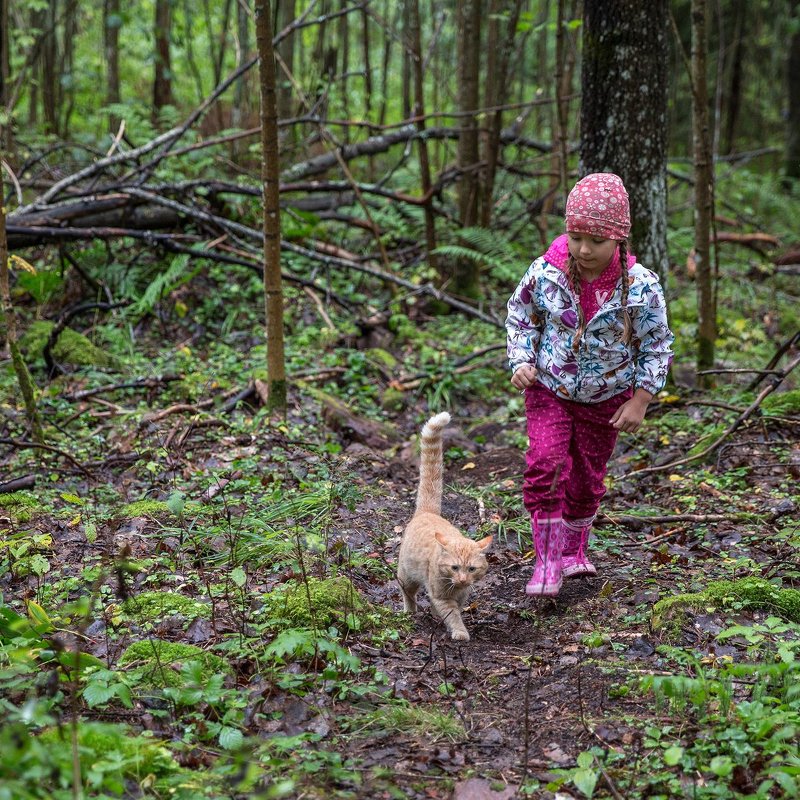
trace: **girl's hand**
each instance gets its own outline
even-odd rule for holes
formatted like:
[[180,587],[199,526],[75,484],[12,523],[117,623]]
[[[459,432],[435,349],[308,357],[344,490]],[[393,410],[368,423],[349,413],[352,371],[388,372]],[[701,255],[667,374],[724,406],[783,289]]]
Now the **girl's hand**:
[[611,418],[610,422],[613,427],[620,431],[629,432],[633,433],[639,428],[645,416],[649,403],[652,399],[653,395],[643,389],[639,388],[635,392],[633,397],[624,403]]
[[536,368],[532,365],[523,365],[515,371],[511,379],[512,386],[521,391],[532,385],[536,382],[536,377],[537,373]]

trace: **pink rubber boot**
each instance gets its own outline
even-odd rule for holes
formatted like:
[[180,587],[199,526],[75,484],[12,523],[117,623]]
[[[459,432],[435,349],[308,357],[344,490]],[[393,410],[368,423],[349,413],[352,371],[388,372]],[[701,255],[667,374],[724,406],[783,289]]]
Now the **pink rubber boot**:
[[585,575],[597,575],[596,567],[590,562],[586,552],[593,518],[575,520],[563,520],[564,543],[562,557],[562,576],[567,577],[573,577]]
[[562,559],[563,539],[562,520],[560,516],[540,516],[536,514],[532,521],[532,525],[536,560],[533,573],[525,589],[525,594],[540,596],[554,596],[558,594],[562,585]]

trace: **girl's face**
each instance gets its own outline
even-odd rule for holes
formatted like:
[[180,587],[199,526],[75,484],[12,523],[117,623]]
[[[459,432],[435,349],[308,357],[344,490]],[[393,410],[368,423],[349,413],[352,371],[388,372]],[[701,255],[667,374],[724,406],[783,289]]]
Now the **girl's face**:
[[618,243],[615,239],[606,239],[579,232],[568,232],[568,245],[570,253],[578,263],[582,274],[589,277],[598,277],[610,262],[616,250]]

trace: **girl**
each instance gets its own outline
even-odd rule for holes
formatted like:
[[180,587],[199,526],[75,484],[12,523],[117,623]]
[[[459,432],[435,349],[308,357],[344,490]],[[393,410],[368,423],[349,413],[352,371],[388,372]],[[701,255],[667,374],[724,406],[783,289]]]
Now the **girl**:
[[529,446],[523,484],[523,501],[532,519],[536,561],[526,594],[556,596],[565,577],[597,574],[586,553],[590,529],[605,489],[604,477],[619,431],[637,431],[652,397],[663,388],[671,360],[673,336],[668,326],[663,292],[656,275],[639,264],[628,251],[630,216],[628,196],[620,178],[612,173],[593,173],[578,181],[566,203],[566,233],[553,241],[546,253],[531,264],[508,303],[507,332],[512,386],[524,392]]

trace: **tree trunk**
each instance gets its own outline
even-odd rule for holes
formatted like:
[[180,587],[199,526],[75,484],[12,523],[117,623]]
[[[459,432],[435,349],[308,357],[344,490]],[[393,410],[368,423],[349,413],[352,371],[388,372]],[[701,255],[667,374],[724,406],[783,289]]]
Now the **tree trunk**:
[[[240,68],[250,57],[251,44],[250,39],[250,23],[248,9],[244,3],[237,3],[236,9],[238,47],[236,68]],[[243,121],[250,110],[249,95],[249,84],[250,72],[240,77],[234,88],[234,96],[231,114],[231,127],[236,128],[243,128]],[[247,143],[239,140],[231,144],[231,156],[235,163],[243,157],[247,150]]]
[[[30,374],[24,361],[17,342],[16,319],[10,292],[8,248],[7,244],[5,207],[0,200],[0,334],[5,328],[5,336],[11,356],[12,363],[20,388],[32,434],[34,440],[41,443],[44,439],[40,419],[36,405],[34,387]],[[0,199],[5,196],[2,164],[5,151],[0,148]]]
[[[418,130],[425,131],[424,108],[424,89],[419,4],[419,0],[406,0],[408,7],[409,37],[414,67],[414,84],[415,104],[413,112]],[[436,247],[435,217],[433,208],[431,191],[431,176],[427,142],[424,137],[420,137],[418,144],[421,183],[423,195],[425,199],[426,251],[428,261],[434,268],[438,267],[436,257],[433,253]]]
[[408,43],[410,39],[410,31],[409,8],[408,3],[403,3],[403,23],[401,74],[402,78],[401,86],[402,108],[403,120],[409,120],[412,115],[412,86],[413,82],[412,73],[412,57]]
[[[9,105],[12,91],[10,65],[10,42],[9,29],[10,23],[9,6],[10,0],[0,0],[0,152],[13,153],[14,149],[13,131],[10,123],[10,110]],[[4,115],[7,111],[9,115],[7,120]]]
[[[735,0],[732,6],[733,24],[732,36],[728,47],[729,55],[726,61],[726,82],[727,86],[723,93],[722,106],[724,113],[720,124],[724,125],[722,135],[719,152],[723,154],[732,154],[735,149],[735,141],[741,107],[743,84],[743,64],[745,55],[744,40],[744,25],[747,11],[746,0]],[[722,75],[719,80],[724,80]]]
[[[787,76],[788,110],[785,171],[788,179],[800,179],[800,29],[796,28],[790,39],[787,61]],[[800,2],[794,0],[792,7],[792,18],[797,19]]]
[[[479,82],[481,46],[480,41],[481,0],[464,0],[457,4],[458,80],[458,107],[462,114],[457,154],[459,173],[459,207],[460,223],[462,227],[472,227],[478,223],[479,163],[479,135],[477,113],[479,102]],[[476,299],[479,295],[479,267],[475,260],[464,260],[457,261],[454,285],[455,293]]]
[[[705,0],[691,0],[692,35],[691,65],[692,91],[693,153],[695,185],[695,250],[698,320],[697,371],[713,368],[717,332],[714,281],[710,257],[710,230],[712,210],[712,194],[713,168],[711,160],[707,78],[706,74],[707,42],[707,9]],[[708,385],[714,380],[709,376],[701,376],[700,383]]]
[[155,9],[154,37],[155,43],[155,68],[153,88],[153,110],[154,120],[158,119],[160,110],[164,107],[173,104],[171,64],[170,44],[172,19],[171,8],[171,0],[156,0]]
[[57,58],[56,54],[57,44],[56,30],[57,10],[57,0],[50,0],[48,7],[44,12],[44,39],[41,53],[42,81],[41,87],[45,134],[58,134],[58,117],[56,95],[57,88],[56,67]]
[[[487,47],[486,90],[485,103],[486,107],[501,106],[509,99],[509,65],[523,0],[490,0],[489,17],[487,35]],[[480,226],[490,228],[492,219],[494,187],[500,148],[500,135],[502,130],[503,112],[499,110],[489,112],[483,159],[486,165],[483,174],[480,196]],[[505,33],[501,38],[500,16],[506,24]]]
[[641,263],[657,272],[666,283],[668,267],[666,240],[667,204],[666,171],[667,147],[667,96],[669,53],[667,35],[669,29],[667,0],[653,0],[645,4],[636,0],[587,0],[584,4],[580,174],[610,170],[621,176],[630,195],[632,221],[631,244]]
[[277,115],[275,58],[273,49],[272,20],[269,0],[255,0],[256,35],[260,64],[262,175],[264,205],[263,220],[264,244],[264,278],[268,383],[268,409],[285,412],[287,397],[284,350],[283,323],[283,301],[280,256],[279,153]]
[[57,107],[60,117],[59,131],[62,138],[69,138],[71,116],[74,108],[74,82],[73,78],[74,62],[74,50],[79,28],[78,21],[78,0],[67,0],[67,5],[64,13],[63,32],[63,43],[61,60],[59,72],[67,80],[59,82]]
[[[106,105],[121,103],[119,63],[119,35],[122,19],[120,12],[120,0],[105,0],[103,12],[104,30],[104,42],[106,66]],[[112,112],[109,116],[109,131],[114,135],[119,128],[120,118]]]
[[[277,71],[279,76],[277,93],[278,113],[279,119],[290,119],[294,114],[294,93],[292,85],[288,78],[282,71]],[[296,7],[295,0],[278,0],[276,12],[277,16],[277,30],[281,31],[289,26],[296,20]],[[295,61],[295,45],[297,33],[293,32],[282,40],[277,46],[277,50],[289,73],[293,74]],[[288,134],[293,135],[294,126],[290,126]]]

